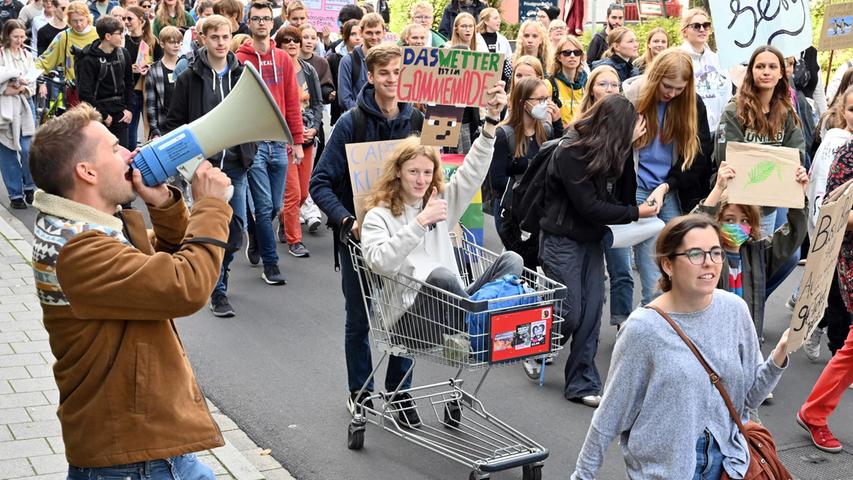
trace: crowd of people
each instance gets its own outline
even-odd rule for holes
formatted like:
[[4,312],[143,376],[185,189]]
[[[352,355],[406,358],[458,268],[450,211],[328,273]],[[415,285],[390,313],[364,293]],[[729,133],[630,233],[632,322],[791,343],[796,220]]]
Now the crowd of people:
[[[212,315],[231,318],[238,313],[229,300],[229,274],[236,252],[244,252],[266,285],[285,285],[277,243],[295,258],[310,257],[302,232],[318,233],[324,220],[331,229],[345,304],[345,352],[351,412],[373,405],[368,315],[357,270],[346,251],[348,239],[361,240],[368,267],[389,276],[400,273],[465,297],[493,278],[536,268],[568,289],[560,308],[562,341],[569,344],[562,393],[567,400],[597,409],[572,478],[593,479],[612,440],[619,435],[629,471],[665,478],[719,478],[723,471],[735,478],[745,472],[748,456],[745,440],[702,368],[665,319],[680,325],[724,380],[740,415],[754,420],[787,366],[787,331],[766,360],[762,355],[766,300],[800,261],[824,196],[853,177],[853,67],[842,64],[825,92],[814,48],[786,58],[775,46],[759,46],[745,64],[724,70],[708,41],[714,29],[708,12],[696,7],[683,13],[679,39],[656,27],[642,39],[625,23],[623,5],[610,5],[604,27],[584,46],[575,12],[545,9],[520,24],[514,47],[500,31],[502,13],[478,0],[450,0],[439,21],[430,2],[415,2],[397,42],[388,41],[388,2],[342,7],[337,30],[313,25],[303,2],[200,0],[191,5],[181,0],[73,0],[34,0],[11,15],[1,16],[0,170],[13,208],[35,206],[50,218],[38,221],[38,238],[73,252],[83,242],[51,236],[51,222],[72,219],[64,202],[84,203],[107,213],[116,205],[129,206],[133,196],[95,188],[98,166],[61,166],[56,142],[70,133],[96,135],[124,163],[139,145],[202,117],[227,97],[249,63],[259,72],[284,118],[294,142],[260,141],[233,146],[215,155],[198,174],[206,189],[175,178],[169,187],[147,188],[134,173],[127,180],[167,225],[181,202],[196,203],[185,229],[200,228],[191,218],[230,209],[228,225],[189,243],[196,262],[213,261],[219,273],[201,269]],[[465,161],[448,182],[443,179],[439,150],[410,138],[423,128],[425,106],[397,101],[403,46],[465,49],[504,54],[500,83],[487,93],[487,108],[465,107],[458,144],[447,151],[465,154]],[[795,418],[820,449],[837,453],[842,448],[826,422],[853,377],[853,233],[845,237],[825,316],[803,347],[807,358],[817,360],[824,334],[833,357]],[[797,149],[801,163],[794,176],[807,207],[790,209],[729,203],[726,186],[740,173],[725,160],[728,141]],[[447,235],[479,188],[505,251],[491,270],[472,285],[462,284]],[[347,144],[401,139],[369,197],[362,226],[357,219],[345,148]],[[543,152],[551,152],[535,232],[522,232],[513,209],[513,189]],[[611,226],[654,217],[667,224],[659,234],[630,247],[614,248]],[[619,331],[606,383],[595,365],[604,305],[609,300],[609,323]],[[78,298],[56,273],[42,271],[42,304],[67,306]],[[384,386],[390,393],[411,385],[411,359],[391,355]],[[61,97],[73,109],[39,129],[38,100]],[[402,425],[420,427],[417,401],[402,391],[392,400]],[[82,218],[116,243],[137,245],[107,218],[90,215]],[[67,448],[71,465],[94,468],[91,442],[80,440],[82,446]],[[522,361],[525,375],[538,380],[546,359]],[[150,459],[113,448],[107,458],[123,463]],[[30,70],[60,77],[62,86],[34,83]],[[177,316],[199,302],[194,298],[159,315]],[[684,421],[664,432],[658,418],[674,414]],[[634,305],[635,267],[640,285],[640,305]],[[61,379],[60,393],[77,388],[69,378]],[[404,315],[396,328],[419,329]],[[45,319],[84,314],[54,310]],[[64,430],[78,420],[60,414]],[[198,256],[202,243],[219,253]],[[235,189],[226,208],[225,183]],[[163,239],[173,251],[179,242],[167,235]],[[178,380],[194,383],[191,372]],[[52,336],[63,327],[47,325]],[[693,462],[694,449],[706,455]]]

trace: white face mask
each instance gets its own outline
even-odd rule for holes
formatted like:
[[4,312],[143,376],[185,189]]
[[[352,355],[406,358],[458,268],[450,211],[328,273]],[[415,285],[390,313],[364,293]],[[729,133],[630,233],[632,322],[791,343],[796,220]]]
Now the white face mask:
[[545,122],[549,119],[550,115],[548,111],[548,103],[539,103],[531,109],[530,114],[534,119]]

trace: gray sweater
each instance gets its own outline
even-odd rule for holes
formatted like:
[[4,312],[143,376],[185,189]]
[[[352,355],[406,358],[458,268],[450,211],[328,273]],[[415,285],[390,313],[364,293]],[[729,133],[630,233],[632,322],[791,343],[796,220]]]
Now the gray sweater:
[[[651,309],[639,308],[632,313],[617,339],[601,405],[595,413],[571,479],[593,480],[610,443],[618,434],[629,479],[692,479],[696,465],[695,444],[706,429],[712,433],[724,457],[724,468],[732,478],[742,478],[748,467],[748,452],[746,443],[729,414],[722,399],[699,362],[667,322]],[[746,407],[756,409],[776,385],[783,371],[770,359],[763,359],[748,307],[740,297],[722,290],[715,290],[711,306],[699,312],[671,315],[721,378],[736,408],[745,420]]]

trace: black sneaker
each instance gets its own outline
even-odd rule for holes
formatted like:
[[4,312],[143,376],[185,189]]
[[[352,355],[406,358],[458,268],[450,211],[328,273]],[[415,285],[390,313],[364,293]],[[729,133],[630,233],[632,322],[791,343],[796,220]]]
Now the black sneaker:
[[355,415],[355,411],[357,404],[359,407],[359,411],[362,405],[369,409],[374,409],[372,399],[366,397],[372,396],[372,391],[367,391],[362,392],[361,396],[358,396],[358,391],[351,392],[351,393],[347,401],[347,408],[351,415]]
[[277,235],[279,242],[285,244],[287,243],[285,232],[285,229],[283,223],[279,222],[278,224]]
[[422,423],[418,413],[416,404],[411,395],[405,392],[397,394],[391,401],[390,410],[397,412],[398,421],[403,427],[414,428],[420,427]]
[[310,257],[310,252],[301,241],[296,243],[289,246],[288,250],[290,254],[296,257]]
[[256,240],[253,235],[249,235],[247,245],[246,252],[246,256],[248,261],[251,266],[257,266],[260,262],[260,257]]
[[30,190],[25,190],[24,193],[24,199],[27,204],[32,205],[34,200],[34,191]]
[[224,294],[215,294],[211,297],[210,308],[214,316],[221,317],[235,317],[235,312],[233,308],[230,304],[226,295]]
[[280,272],[278,265],[264,265],[263,269],[262,278],[267,284],[272,285],[285,285],[286,281],[285,277]]
[[27,203],[25,202],[23,198],[17,198],[13,199],[10,199],[10,204],[11,208],[16,209],[27,209],[28,207]]

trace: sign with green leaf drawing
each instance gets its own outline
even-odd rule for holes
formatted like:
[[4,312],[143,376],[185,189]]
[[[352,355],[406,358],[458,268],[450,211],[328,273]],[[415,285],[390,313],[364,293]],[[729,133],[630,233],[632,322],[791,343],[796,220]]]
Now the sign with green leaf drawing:
[[804,197],[802,188],[796,181],[796,170],[800,163],[798,150],[793,148],[756,144],[729,142],[726,146],[726,160],[736,172],[735,177],[727,183],[728,201],[732,203],[773,207],[804,208]]

